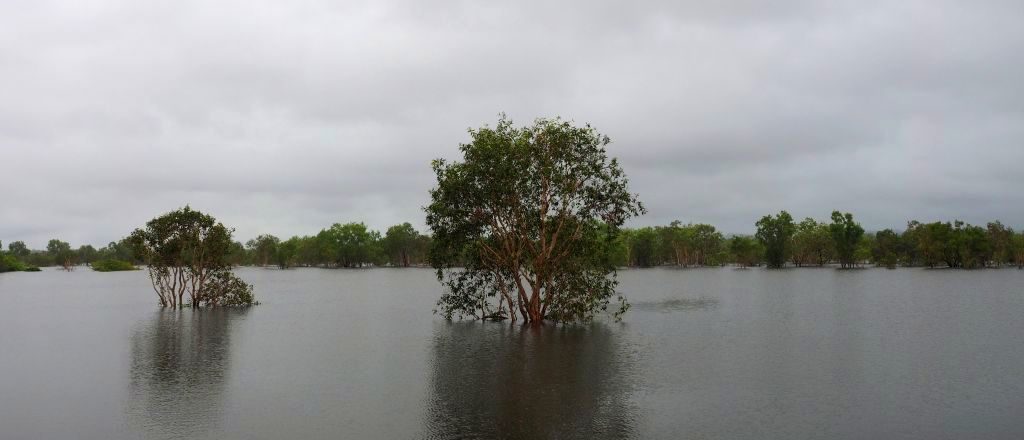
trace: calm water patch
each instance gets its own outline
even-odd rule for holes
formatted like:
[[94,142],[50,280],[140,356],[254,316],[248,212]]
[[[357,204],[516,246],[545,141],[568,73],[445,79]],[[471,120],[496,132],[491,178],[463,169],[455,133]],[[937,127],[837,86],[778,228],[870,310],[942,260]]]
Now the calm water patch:
[[828,270],[721,269],[631,270],[620,272],[621,288],[634,305],[621,324],[602,319],[586,325],[525,328],[507,323],[445,322],[429,313],[440,291],[431,271],[414,269],[332,270],[241,269],[239,275],[253,283],[263,305],[246,310],[159,310],[145,273],[46,272],[0,274],[0,428],[0,438],[164,439],[395,438],[629,438],[798,439],[806,438],[1011,439],[1024,437],[1024,343],[1024,271]]

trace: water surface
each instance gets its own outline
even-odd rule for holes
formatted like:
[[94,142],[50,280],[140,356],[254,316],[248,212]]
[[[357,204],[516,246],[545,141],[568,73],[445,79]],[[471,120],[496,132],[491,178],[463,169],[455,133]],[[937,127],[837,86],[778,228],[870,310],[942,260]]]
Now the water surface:
[[446,322],[430,314],[439,291],[431,271],[416,269],[329,270],[240,269],[239,275],[253,283],[263,305],[246,310],[160,310],[144,273],[47,272],[0,274],[0,439],[57,438],[104,439],[457,438],[959,439],[964,438],[1011,439],[1024,438],[1024,271],[883,270],[841,271],[822,269],[772,271],[724,269],[632,270],[620,273],[621,289],[634,305],[621,324],[602,319],[588,325],[526,328],[506,323]]

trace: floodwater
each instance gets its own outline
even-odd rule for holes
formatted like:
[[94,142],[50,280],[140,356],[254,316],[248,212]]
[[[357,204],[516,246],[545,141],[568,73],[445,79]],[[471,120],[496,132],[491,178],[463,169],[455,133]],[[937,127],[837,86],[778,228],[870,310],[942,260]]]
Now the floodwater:
[[633,305],[621,324],[603,318],[590,325],[525,328],[507,323],[447,322],[430,313],[440,291],[431,271],[422,269],[286,270],[249,268],[237,272],[253,284],[262,305],[245,310],[160,310],[144,271],[116,273],[75,272],[6,273],[0,279],[0,439],[218,439],[587,438],[798,439],[1024,439],[1024,272],[1012,269],[969,271],[909,269],[831,270],[648,269],[620,272],[621,288]]

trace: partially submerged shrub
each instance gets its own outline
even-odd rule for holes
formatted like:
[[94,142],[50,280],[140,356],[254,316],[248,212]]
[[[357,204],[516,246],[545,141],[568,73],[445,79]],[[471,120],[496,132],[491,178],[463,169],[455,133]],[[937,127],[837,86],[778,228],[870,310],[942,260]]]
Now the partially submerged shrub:
[[34,271],[39,271],[38,267],[27,265],[12,255],[4,253],[0,253],[0,273],[4,272],[25,271],[33,272]]
[[126,261],[114,259],[104,259],[102,260],[96,261],[91,264],[91,268],[95,271],[101,272],[124,271],[138,270],[132,263]]
[[210,306],[235,306],[256,305],[259,303],[253,299],[252,286],[246,283],[232,273],[225,271],[221,271],[214,274],[207,284],[206,289],[206,304]]

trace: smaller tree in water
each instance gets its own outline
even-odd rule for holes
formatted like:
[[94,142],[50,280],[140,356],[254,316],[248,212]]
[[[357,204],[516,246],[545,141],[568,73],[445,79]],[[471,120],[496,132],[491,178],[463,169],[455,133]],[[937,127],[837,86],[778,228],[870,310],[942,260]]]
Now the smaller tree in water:
[[231,266],[228,257],[232,244],[231,237],[232,231],[208,215],[187,207],[168,213],[149,221],[144,229],[136,229],[129,238],[136,256],[147,265],[152,284],[162,307],[184,307],[187,294],[190,306],[234,306],[255,304],[251,286],[236,277],[230,270]]

